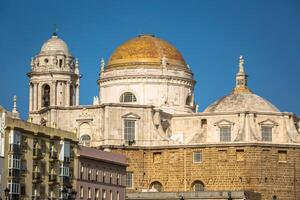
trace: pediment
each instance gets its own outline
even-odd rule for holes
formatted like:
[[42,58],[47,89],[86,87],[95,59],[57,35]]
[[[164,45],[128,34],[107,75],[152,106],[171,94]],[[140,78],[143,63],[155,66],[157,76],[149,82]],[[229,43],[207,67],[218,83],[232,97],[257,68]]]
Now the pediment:
[[277,126],[280,125],[276,122],[270,119],[265,119],[267,120],[264,120],[258,123],[260,125],[273,126]]
[[129,118],[136,119],[140,119],[140,116],[134,113],[130,112],[131,113],[128,113],[122,116],[122,118]]
[[223,119],[213,124],[216,126],[220,126],[218,127],[223,126],[233,126],[235,123],[231,121]]

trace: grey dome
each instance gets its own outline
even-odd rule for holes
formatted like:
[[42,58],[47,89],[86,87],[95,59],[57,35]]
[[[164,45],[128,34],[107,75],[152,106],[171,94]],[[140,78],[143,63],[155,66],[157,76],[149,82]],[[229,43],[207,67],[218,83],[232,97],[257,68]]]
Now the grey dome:
[[218,100],[209,106],[204,110],[205,113],[209,113],[228,112],[241,112],[245,111],[262,112],[280,112],[277,108],[268,101],[261,97],[255,94],[251,93],[233,93]]

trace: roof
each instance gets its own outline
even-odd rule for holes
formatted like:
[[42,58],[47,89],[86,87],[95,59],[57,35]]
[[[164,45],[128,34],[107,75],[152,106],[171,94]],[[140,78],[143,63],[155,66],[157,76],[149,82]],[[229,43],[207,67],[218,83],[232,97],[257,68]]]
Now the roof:
[[80,145],[79,144],[77,151],[78,156],[81,157],[89,158],[95,160],[97,160],[105,162],[127,166],[126,161],[126,157],[123,155],[119,154],[96,149],[91,147],[87,147]]
[[153,35],[148,35],[144,34],[136,37],[124,43],[117,48],[111,56],[108,62],[107,69],[112,69],[112,68],[128,66],[133,65],[133,66],[140,65],[146,66],[150,65],[161,66],[162,68],[162,60],[169,64],[168,67],[172,67],[175,66],[179,68],[187,69],[186,64],[184,59],[180,52],[172,45],[166,41],[162,39],[158,38]]
[[251,93],[233,93],[220,99],[216,101],[205,109],[203,113],[209,113],[228,112],[243,112],[247,111],[260,112],[280,112],[275,106],[265,99],[255,94]]

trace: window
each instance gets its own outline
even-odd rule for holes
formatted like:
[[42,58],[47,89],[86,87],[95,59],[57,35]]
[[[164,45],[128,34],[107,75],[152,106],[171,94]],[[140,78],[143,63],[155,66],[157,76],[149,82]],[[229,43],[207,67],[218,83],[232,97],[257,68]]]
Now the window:
[[69,177],[70,173],[69,172],[69,167],[64,165],[65,164],[61,164],[60,171],[60,176],[65,177]]
[[162,157],[162,153],[160,152],[154,152],[153,155],[153,163],[161,163]]
[[98,180],[99,171],[97,170],[96,170],[95,181],[99,181]]
[[113,176],[111,172],[110,174],[110,184],[114,183],[113,182]]
[[105,200],[106,198],[106,190],[103,189],[102,192],[102,200]]
[[9,161],[8,165],[9,164],[8,168],[11,169],[21,169],[21,160],[19,155],[9,155]]
[[126,187],[129,188],[133,188],[133,172],[127,172],[126,175]]
[[117,192],[117,200],[120,200],[120,195],[118,191]]
[[193,191],[197,192],[201,191],[204,191],[204,184],[200,181],[194,181],[192,185],[192,187]]
[[80,198],[83,198],[84,196],[84,195],[83,192],[84,194],[83,186],[80,186]]
[[81,142],[83,146],[90,146],[90,142],[91,138],[89,135],[85,134],[86,135],[82,135],[81,138]]
[[120,178],[120,175],[118,173],[117,178],[117,183],[115,184],[119,185],[120,183],[119,184],[120,180],[119,182]]
[[192,96],[190,95],[188,95],[186,99],[186,105],[191,106],[192,102]]
[[8,184],[9,190],[9,194],[20,194],[20,183],[14,182],[15,181],[10,181]]
[[80,177],[81,181],[83,179],[84,169],[83,165],[82,167],[81,165]]
[[218,153],[218,157],[219,161],[227,161],[227,150],[219,150]]
[[239,162],[241,162],[245,160],[245,155],[244,150],[236,150],[236,160]]
[[89,169],[88,174],[88,180],[91,180],[92,173],[91,169]]
[[286,163],[287,161],[287,151],[283,150],[279,150],[278,153],[278,162]]
[[262,135],[262,141],[272,141],[272,127],[268,126],[263,126],[261,127]]
[[164,191],[163,190],[163,187],[161,183],[157,181],[156,181],[152,183],[151,183],[150,187],[151,191],[160,192]]
[[95,189],[95,200],[99,200],[99,189]]
[[103,178],[102,182],[105,183],[106,175],[105,171],[104,173],[103,171]]
[[193,152],[193,162],[196,163],[201,163],[202,161],[202,151],[195,151],[197,152]]
[[124,122],[124,139],[127,141],[131,141],[135,140],[135,120],[133,120],[125,119]]
[[46,83],[43,87],[43,95],[42,97],[43,107],[47,107],[50,106],[50,86],[47,84]]
[[113,200],[113,194],[111,190],[110,193],[110,200]]
[[223,142],[230,142],[231,140],[231,127],[227,126],[225,127],[220,127],[220,141]]
[[122,94],[120,98],[120,102],[136,102],[137,100],[134,94],[130,92],[126,92]]
[[88,199],[91,199],[91,189],[92,188],[88,187]]

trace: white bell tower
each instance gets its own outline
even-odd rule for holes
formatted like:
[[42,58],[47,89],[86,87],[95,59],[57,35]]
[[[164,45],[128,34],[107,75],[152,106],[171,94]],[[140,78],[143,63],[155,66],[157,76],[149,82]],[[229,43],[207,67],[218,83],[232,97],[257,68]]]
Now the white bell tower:
[[44,43],[39,54],[31,59],[31,71],[27,74],[30,79],[29,88],[29,118],[34,121],[35,116],[39,116],[39,110],[56,107],[67,107],[79,105],[79,92],[80,84],[79,63],[78,59],[75,59],[69,51],[67,44],[61,39],[60,39],[55,31],[50,39]]

